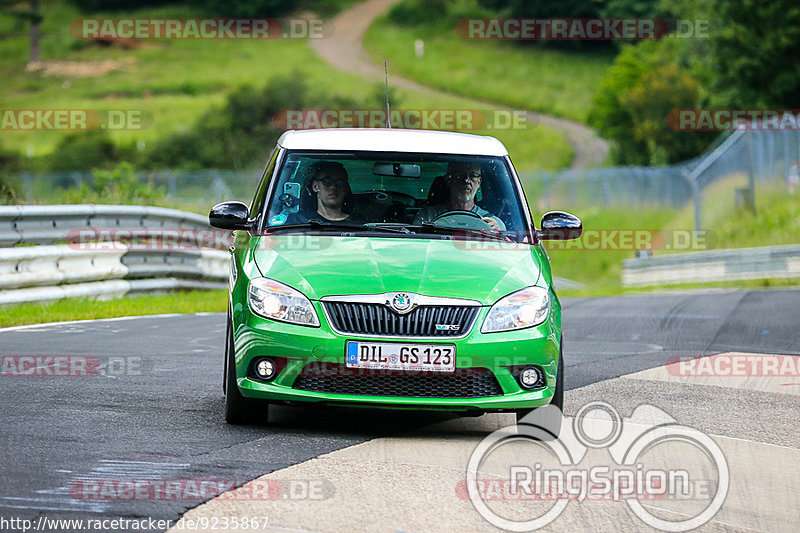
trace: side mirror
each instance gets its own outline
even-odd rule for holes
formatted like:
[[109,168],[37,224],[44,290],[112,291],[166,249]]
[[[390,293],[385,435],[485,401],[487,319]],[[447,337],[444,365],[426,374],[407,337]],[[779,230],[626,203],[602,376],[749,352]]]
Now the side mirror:
[[581,236],[582,232],[582,223],[579,218],[569,213],[560,211],[552,211],[543,215],[541,222],[541,229],[536,231],[537,238],[544,240],[566,240],[575,239]]
[[231,230],[247,230],[252,228],[249,219],[248,207],[244,203],[236,201],[217,203],[211,210],[209,214],[209,222],[211,226],[222,229]]

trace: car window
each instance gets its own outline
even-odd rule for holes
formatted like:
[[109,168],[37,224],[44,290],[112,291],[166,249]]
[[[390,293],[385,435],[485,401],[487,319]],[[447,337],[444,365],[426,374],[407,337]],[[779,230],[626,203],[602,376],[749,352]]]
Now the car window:
[[269,227],[296,224],[314,220],[324,223],[338,222],[361,225],[376,225],[419,226],[424,223],[446,228],[494,231],[520,241],[526,233],[522,205],[505,159],[499,157],[367,152],[311,152],[289,151],[283,161],[269,203],[267,218]]
[[279,152],[277,147],[273,149],[273,150],[268,159],[268,162],[250,207],[249,211],[251,218],[256,218],[263,212],[266,200],[267,193],[272,176],[274,172]]

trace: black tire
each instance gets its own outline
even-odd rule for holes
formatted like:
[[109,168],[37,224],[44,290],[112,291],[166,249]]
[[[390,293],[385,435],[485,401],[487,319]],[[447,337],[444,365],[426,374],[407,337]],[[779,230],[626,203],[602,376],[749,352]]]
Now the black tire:
[[269,403],[247,398],[241,395],[236,382],[236,372],[233,337],[230,314],[226,330],[225,369],[225,420],[228,424],[235,425],[253,424],[257,422],[263,423],[267,422]]
[[229,341],[228,338],[230,334],[231,320],[230,310],[229,309],[226,321],[225,347],[224,351],[223,364],[222,384],[222,388],[224,395],[227,391],[228,369],[228,359],[229,355],[228,350],[228,345]]
[[[559,361],[558,359],[556,383],[554,395],[549,405],[558,407],[559,412],[557,417],[548,417],[540,422],[543,427],[556,438],[559,436],[561,428],[563,416],[562,417],[564,402],[564,374],[563,351],[563,340],[560,347]],[[516,423],[519,425],[524,417],[530,413],[538,409],[521,409],[515,411],[516,417]]]

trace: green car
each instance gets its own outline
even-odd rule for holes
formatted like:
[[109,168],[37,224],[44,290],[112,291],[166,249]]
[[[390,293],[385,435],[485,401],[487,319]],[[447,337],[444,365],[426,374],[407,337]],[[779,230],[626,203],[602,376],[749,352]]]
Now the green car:
[[447,411],[468,416],[489,412],[516,412],[518,417],[547,404],[563,406],[564,380],[560,302],[554,289],[549,260],[540,241],[580,237],[581,220],[565,212],[548,212],[535,228],[518,176],[502,143],[493,137],[443,132],[388,129],[326,129],[285,132],[271,155],[251,205],[228,201],[215,206],[208,217],[212,226],[236,231],[232,253],[224,378],[226,421],[235,424],[265,419],[269,403]]

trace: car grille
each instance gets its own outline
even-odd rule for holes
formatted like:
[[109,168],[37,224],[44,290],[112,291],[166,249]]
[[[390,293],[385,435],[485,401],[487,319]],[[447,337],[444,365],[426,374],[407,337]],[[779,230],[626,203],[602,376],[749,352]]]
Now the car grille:
[[[342,333],[393,336],[424,337],[456,337],[465,335],[471,328],[480,308],[476,306],[420,306],[405,315],[399,315],[383,305],[371,303],[331,302],[323,302],[332,325],[334,329]],[[457,325],[458,329],[436,329],[436,325]]]
[[434,372],[386,371],[347,368],[343,365],[328,364],[324,370],[314,368],[315,363],[309,363],[293,383],[293,389],[335,394],[381,396],[439,398],[472,398],[498,396],[503,394],[497,379],[489,370],[480,368],[457,369],[455,373],[449,374]]

